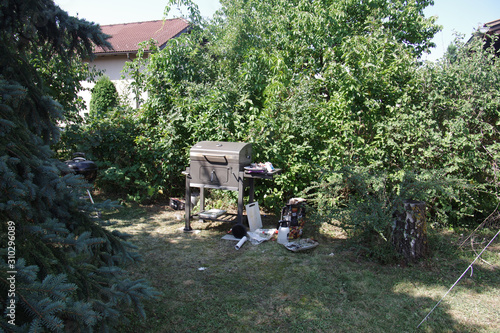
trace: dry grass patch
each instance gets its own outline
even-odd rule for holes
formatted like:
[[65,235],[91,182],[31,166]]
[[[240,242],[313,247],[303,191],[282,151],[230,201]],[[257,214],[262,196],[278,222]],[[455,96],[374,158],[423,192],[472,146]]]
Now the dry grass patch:
[[[129,316],[131,323],[122,328],[123,332],[391,332],[500,332],[500,320],[496,312],[500,305],[500,279],[498,241],[488,254],[488,258],[496,267],[483,263],[475,266],[473,276],[467,275],[423,325],[418,331],[416,327],[473,259],[473,253],[456,245],[460,239],[454,234],[434,233],[431,238],[433,253],[430,258],[412,266],[380,265],[352,249],[343,233],[329,224],[317,225],[309,221],[304,236],[317,238],[321,246],[306,253],[292,253],[274,241],[253,245],[247,242],[239,251],[234,249],[235,242],[220,239],[231,228],[231,224],[192,222],[194,232],[184,233],[183,212],[174,211],[165,206],[133,206],[104,216],[117,223],[111,227],[134,235],[132,242],[138,246],[144,261],[129,267],[132,277],[148,279],[162,294],[159,300],[147,304],[148,319],[141,321],[131,312]],[[265,227],[274,228],[278,218],[269,215],[263,222]]]

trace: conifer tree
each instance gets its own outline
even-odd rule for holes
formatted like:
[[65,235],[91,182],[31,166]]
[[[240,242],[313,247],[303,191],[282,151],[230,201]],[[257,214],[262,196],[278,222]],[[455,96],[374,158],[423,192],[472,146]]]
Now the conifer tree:
[[134,307],[138,313],[144,314],[141,301],[154,296],[156,292],[144,281],[127,279],[121,265],[139,259],[124,235],[106,230],[99,221],[91,218],[86,202],[79,198],[88,185],[80,176],[69,173],[65,164],[53,158],[50,146],[58,140],[59,132],[56,122],[63,119],[64,109],[75,98],[79,80],[74,64],[83,58],[92,56],[92,45],[109,46],[98,25],[70,16],[49,0],[4,0],[0,4],[0,269],[0,331],[76,331],[109,330],[117,321],[123,321],[120,312],[123,306]]
[[116,88],[110,78],[102,75],[91,90],[92,94],[90,102],[90,114],[93,116],[102,116],[106,114],[110,110],[118,105],[118,100],[119,96]]

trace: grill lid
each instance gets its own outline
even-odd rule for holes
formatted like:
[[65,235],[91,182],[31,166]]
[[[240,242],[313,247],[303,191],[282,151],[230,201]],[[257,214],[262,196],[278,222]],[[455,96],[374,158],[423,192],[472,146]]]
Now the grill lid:
[[240,184],[241,178],[238,173],[245,170],[243,168],[251,163],[252,147],[250,143],[227,142],[215,141],[203,141],[196,144],[191,148],[190,155],[190,167],[191,183],[194,187],[203,185],[214,188],[237,190]]
[[217,164],[224,165],[236,163],[243,167],[251,163],[252,147],[250,143],[231,142],[213,141],[203,141],[196,144],[191,148],[190,153],[191,160],[205,161],[211,164]]
[[[212,153],[218,155],[233,155],[237,154],[242,156],[246,154],[245,159],[251,159],[251,143],[232,142],[212,141],[201,141],[194,145],[191,149],[191,154],[208,153]],[[240,153],[244,153],[243,155]]]
[[92,182],[96,179],[97,175],[97,171],[98,169],[96,163],[90,160],[86,160],[84,157],[78,156],[70,160],[65,161],[66,164],[72,172],[76,174],[83,175],[87,181]]

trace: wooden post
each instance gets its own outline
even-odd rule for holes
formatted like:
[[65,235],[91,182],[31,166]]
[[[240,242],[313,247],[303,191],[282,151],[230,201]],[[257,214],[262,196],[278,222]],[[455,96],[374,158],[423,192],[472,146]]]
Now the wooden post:
[[396,215],[396,219],[393,226],[393,231],[392,240],[397,252],[404,256],[409,261],[415,261],[427,255],[428,253],[426,215],[426,202],[410,200],[405,200],[403,204],[404,208],[404,212]]

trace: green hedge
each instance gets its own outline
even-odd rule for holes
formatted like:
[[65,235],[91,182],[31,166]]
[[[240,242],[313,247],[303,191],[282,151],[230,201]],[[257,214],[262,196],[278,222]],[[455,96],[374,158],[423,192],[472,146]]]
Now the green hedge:
[[[223,15],[202,27],[172,40],[161,50],[155,50],[147,60],[140,57],[128,65],[136,87],[147,91],[149,97],[138,112],[117,113],[108,119],[94,119],[80,130],[87,149],[102,165],[98,184],[129,193],[132,198],[155,198],[183,193],[183,180],[180,172],[187,166],[189,148],[199,140],[213,140],[251,142],[254,146],[254,162],[270,161],[285,172],[271,182],[259,182],[256,189],[257,200],[266,208],[277,211],[289,197],[307,194],[326,217],[337,208],[348,206],[350,198],[329,190],[329,183],[341,180],[346,184],[342,191],[363,199],[364,193],[353,191],[343,170],[355,170],[359,178],[368,179],[366,192],[388,191],[397,197],[405,175],[415,174],[415,183],[427,182],[433,174],[447,180],[438,191],[433,187],[420,187],[436,221],[451,225],[474,225],[496,208],[497,196],[498,126],[500,75],[499,65],[491,50],[482,51],[482,45],[464,44],[457,40],[455,54],[435,64],[423,64],[418,58],[430,45],[430,39],[436,30],[432,20],[423,18],[422,10],[427,4],[409,7],[398,1],[380,1],[377,7],[362,2],[355,7],[333,1],[306,7],[286,1],[265,4],[259,1],[234,1],[223,6]],[[409,14],[419,18],[410,24],[406,18]],[[318,204],[325,200],[330,202],[325,207]],[[350,19],[337,20],[339,14]],[[374,187],[376,183],[384,183],[385,187]]]

